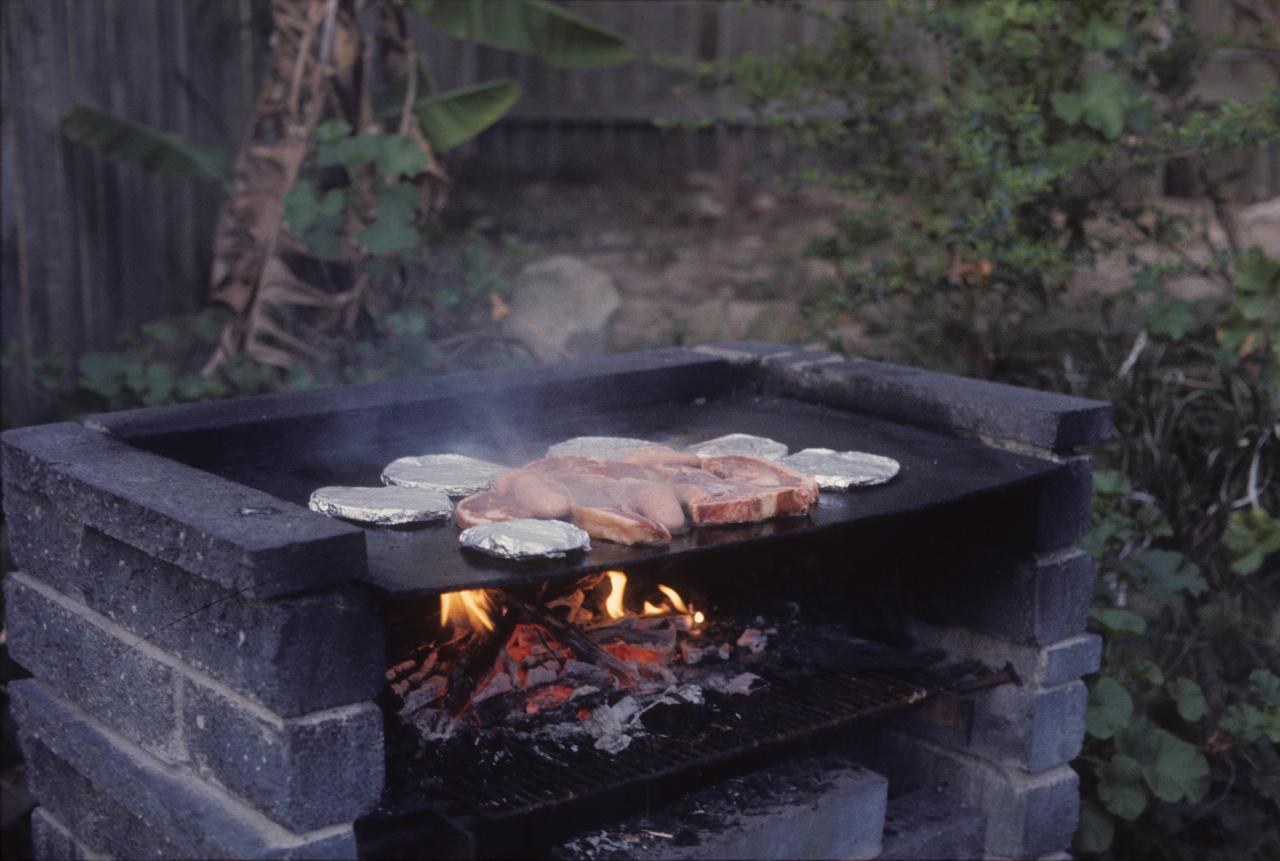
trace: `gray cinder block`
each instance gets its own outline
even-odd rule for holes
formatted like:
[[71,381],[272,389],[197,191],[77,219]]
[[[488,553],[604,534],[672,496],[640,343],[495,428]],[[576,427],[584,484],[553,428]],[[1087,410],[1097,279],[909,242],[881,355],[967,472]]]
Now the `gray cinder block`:
[[[355,858],[356,843],[350,822],[299,834],[289,831],[246,804],[182,771],[168,766],[58,697],[40,681],[28,679],[10,684],[12,710],[20,728],[20,742],[30,761],[61,763],[64,768],[36,766],[31,777],[34,794],[51,807],[61,821],[77,824],[85,817],[145,824],[147,831],[134,836],[136,840],[155,839],[159,848],[139,845],[136,851],[119,849],[121,837],[111,836],[113,851],[142,857]],[[78,775],[85,780],[81,792],[66,792],[70,775]],[[96,788],[112,786],[110,799]]]
[[13,555],[25,572],[126,629],[136,639],[142,638],[252,698],[281,716],[289,717],[373,698],[383,683],[385,648],[383,627],[367,593],[354,585],[301,596],[260,600],[238,595],[75,521],[41,497],[10,486],[4,500]]
[[380,797],[384,776],[382,714],[373,702],[348,705],[286,721],[229,693],[187,679],[183,703],[183,735],[193,767],[296,833],[352,820],[372,809]]
[[15,429],[3,433],[3,480],[6,485],[44,496],[73,518],[169,563],[226,587],[260,598],[307,591],[361,579],[366,572],[363,531],[267,494],[134,447],[118,439],[68,422]]
[[20,665],[42,678],[70,699],[152,754],[171,761],[181,757],[176,731],[177,680],[173,665],[157,660],[153,649],[133,647],[134,638],[122,639],[91,620],[91,612],[21,572],[13,572],[5,578],[5,616],[10,654]]

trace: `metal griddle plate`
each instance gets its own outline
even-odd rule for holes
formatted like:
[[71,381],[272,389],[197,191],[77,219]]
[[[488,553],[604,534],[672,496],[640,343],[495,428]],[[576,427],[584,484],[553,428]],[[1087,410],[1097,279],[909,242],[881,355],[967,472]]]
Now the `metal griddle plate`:
[[844,492],[823,492],[818,506],[806,517],[777,519],[758,524],[698,529],[676,537],[668,547],[629,547],[596,540],[588,553],[553,561],[504,562],[460,550],[453,523],[410,530],[367,527],[368,582],[391,596],[418,597],[466,588],[509,586],[582,575],[677,557],[693,559],[729,544],[802,540],[814,532],[845,529],[868,520],[921,511],[1042,478],[1061,467],[1053,462],[1006,452],[974,442],[877,418],[789,399],[751,395],[734,395],[710,400],[701,398],[589,415],[547,414],[517,428],[505,423],[455,417],[433,437],[418,439],[410,446],[333,449],[322,445],[283,447],[267,451],[220,451],[217,462],[201,466],[225,477],[303,504],[314,487],[330,484],[378,486],[380,470],[394,457],[436,451],[454,451],[516,466],[542,455],[547,445],[575,435],[593,434],[643,437],[679,447],[730,432],[755,434],[783,441],[794,450],[810,447],[866,451],[893,457],[903,465],[900,474],[887,485]]

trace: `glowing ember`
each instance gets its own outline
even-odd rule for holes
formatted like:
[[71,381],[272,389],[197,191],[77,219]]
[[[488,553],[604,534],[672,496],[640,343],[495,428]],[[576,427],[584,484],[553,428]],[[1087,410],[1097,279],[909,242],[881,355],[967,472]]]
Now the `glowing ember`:
[[482,589],[474,589],[441,594],[441,626],[470,629],[480,627],[490,631],[495,630],[489,611],[492,605],[488,594]]
[[625,611],[623,605],[623,600],[626,586],[627,578],[623,572],[614,570],[605,572],[610,580],[611,590],[605,602],[605,609],[610,618],[619,619],[625,617]]

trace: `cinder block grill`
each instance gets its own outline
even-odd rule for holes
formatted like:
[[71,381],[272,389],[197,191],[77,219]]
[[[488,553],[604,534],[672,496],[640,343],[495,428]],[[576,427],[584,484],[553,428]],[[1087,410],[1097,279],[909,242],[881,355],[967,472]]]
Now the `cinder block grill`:
[[[7,432],[4,442],[4,505],[18,571],[5,580],[11,654],[33,675],[11,688],[35,796],[37,848],[139,856],[351,857],[389,822],[428,828],[397,792],[378,696],[403,623],[445,591],[481,587],[518,590],[611,568],[679,571],[685,582],[732,599],[734,573],[768,559],[812,571],[823,590],[893,596],[893,627],[919,645],[1009,672],[1010,682],[984,691],[957,693],[884,719],[839,744],[888,778],[892,819],[895,793],[942,784],[958,806],[983,816],[982,852],[1015,856],[1051,854],[1067,847],[1077,814],[1076,779],[1069,767],[1083,733],[1084,675],[1097,667],[1099,641],[1083,633],[1092,579],[1087,557],[1069,546],[1088,526],[1090,461],[1078,450],[1107,437],[1111,417],[1105,404],[812,352],[735,341],[691,350],[666,349],[560,365],[131,412]],[[606,432],[676,443],[736,431],[772,436],[795,447],[857,448],[896,457],[904,466],[896,482],[868,493],[826,494],[812,518],[695,532],[665,548],[629,548],[601,543],[579,560],[525,566],[483,562],[459,552],[452,527],[413,531],[363,529],[306,511],[305,496],[320,483],[375,484],[380,467],[398,455],[452,450],[518,464],[567,436]],[[750,705],[766,712],[700,752],[698,762],[817,735],[946,686],[940,679],[862,672]],[[437,781],[455,794],[443,817],[523,811],[680,772],[687,763],[669,749],[652,749],[654,765],[630,782],[615,779],[643,746],[617,760],[583,764],[546,792],[543,781],[443,770]],[[475,853],[478,843],[463,839],[440,847]]]

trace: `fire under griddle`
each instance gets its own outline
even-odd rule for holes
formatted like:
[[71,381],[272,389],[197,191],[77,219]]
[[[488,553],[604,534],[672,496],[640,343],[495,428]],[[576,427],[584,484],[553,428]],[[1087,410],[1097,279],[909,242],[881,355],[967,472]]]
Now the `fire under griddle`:
[[510,563],[460,549],[453,523],[410,529],[365,527],[368,565],[367,581],[389,596],[420,597],[467,588],[520,586],[665,560],[690,559],[742,543],[800,544],[823,532],[828,538],[871,522],[938,507],[1031,482],[1061,468],[1059,464],[873,416],[796,400],[708,387],[704,396],[696,386],[677,399],[606,411],[574,405],[515,407],[496,413],[492,404],[455,403],[422,421],[387,430],[387,420],[372,421],[367,428],[280,425],[247,437],[230,432],[136,441],[196,467],[304,506],[312,489],[332,484],[377,486],[382,468],[397,456],[452,451],[517,466],[542,456],[549,445],[577,435],[635,436],[678,447],[730,432],[757,434],[783,441],[794,451],[810,447],[868,451],[899,460],[901,473],[887,485],[844,493],[824,491],[817,507],[806,517],[777,518],[763,523],[694,529],[662,547],[630,547],[597,540],[589,552],[554,561]]
[[616,755],[581,744],[485,732],[428,744],[422,756],[391,756],[385,805],[360,823],[369,841],[384,833],[404,836],[405,823],[435,825],[434,840],[442,830],[476,841],[465,853],[481,857],[535,853],[592,821],[606,821],[618,812],[645,808],[696,786],[743,770],[789,749],[811,747],[860,722],[910,708],[939,693],[959,687],[970,689],[996,683],[991,676],[973,678],[972,667],[950,667],[937,671],[924,668],[835,670],[812,674],[768,673],[769,688],[746,698],[707,691],[706,704],[655,722],[653,728]]

